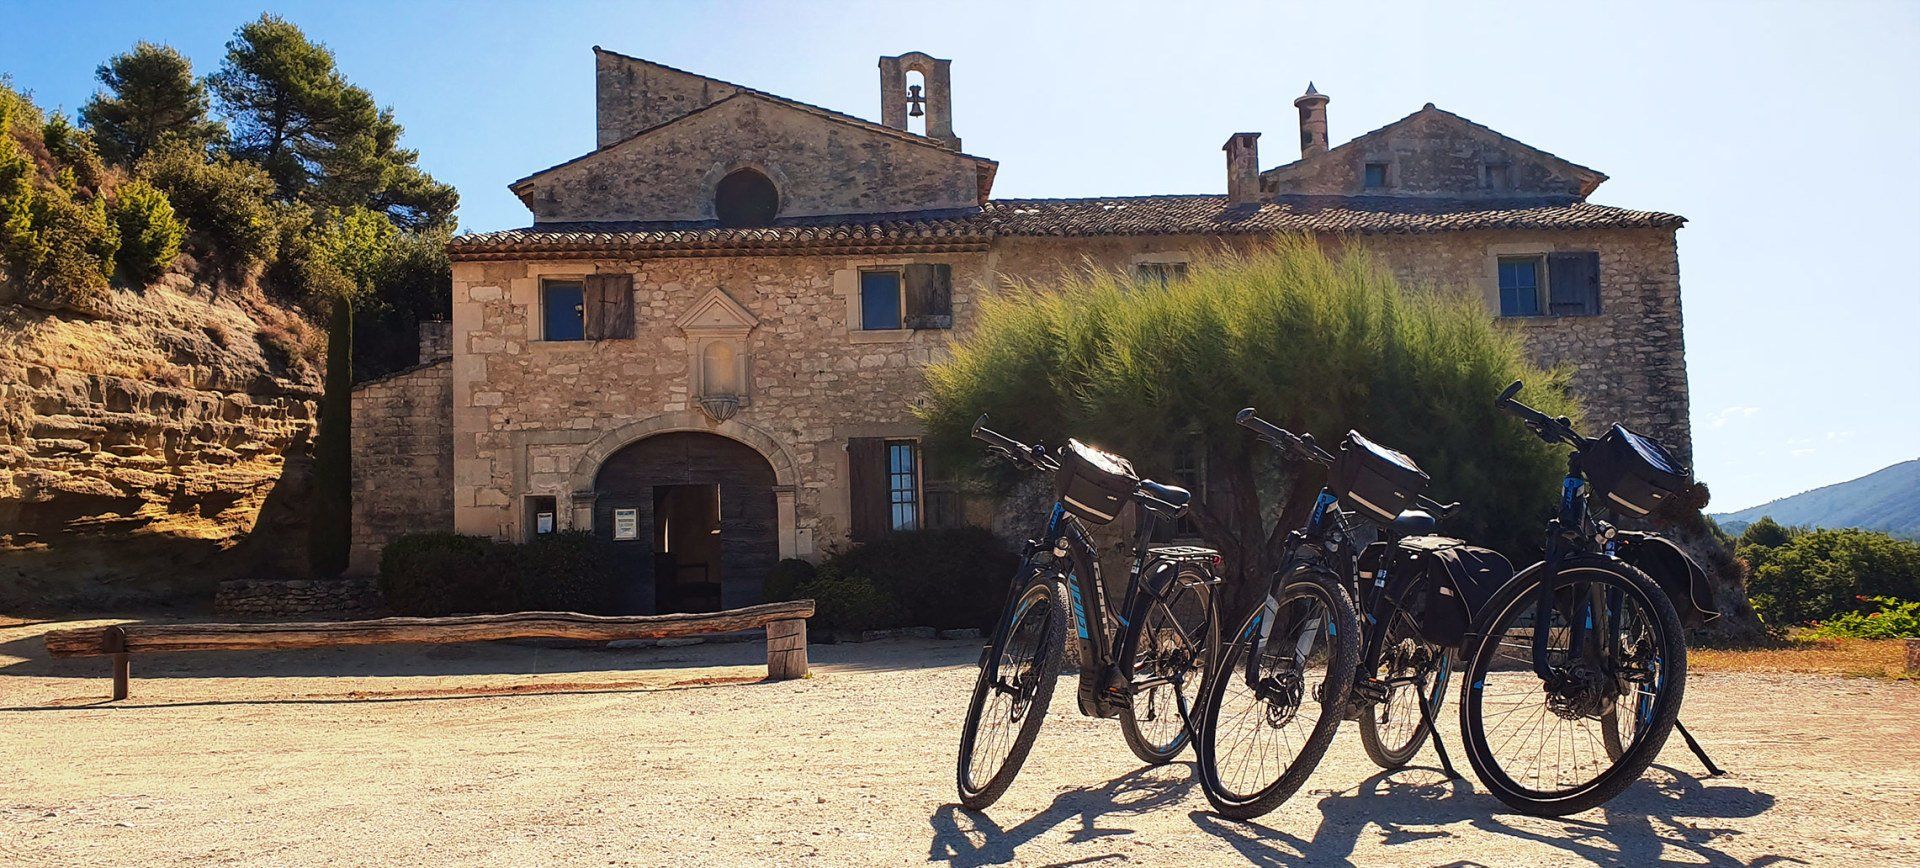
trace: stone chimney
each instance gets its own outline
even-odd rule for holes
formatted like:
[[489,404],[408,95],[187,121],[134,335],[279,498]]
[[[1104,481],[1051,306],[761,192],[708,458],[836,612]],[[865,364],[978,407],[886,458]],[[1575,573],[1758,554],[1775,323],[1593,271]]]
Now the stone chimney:
[[1311,81],[1305,93],[1293,102],[1299,111],[1299,124],[1302,159],[1326,152],[1329,148],[1327,113],[1326,107],[1330,99],[1317,91]]
[[453,345],[452,334],[452,323],[448,321],[421,321],[419,325],[419,335],[418,362],[422,364],[444,358],[451,357]]
[[[888,127],[907,132],[909,116],[925,116],[925,136],[950,149],[959,150],[962,142],[953,132],[950,96],[950,60],[938,59],[920,52],[911,52],[898,56],[879,58],[882,99],[881,123]],[[909,85],[908,75],[916,72],[920,74],[922,85]]]
[[1257,202],[1261,198],[1257,142],[1260,132],[1240,132],[1232,135],[1223,147],[1227,157],[1228,201],[1232,206]]

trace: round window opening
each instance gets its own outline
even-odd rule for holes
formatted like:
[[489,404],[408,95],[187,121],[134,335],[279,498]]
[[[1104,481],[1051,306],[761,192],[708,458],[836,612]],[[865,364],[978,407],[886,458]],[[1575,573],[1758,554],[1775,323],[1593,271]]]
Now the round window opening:
[[727,227],[762,227],[772,224],[779,207],[779,195],[772,181],[756,170],[743,168],[730,173],[719,182],[715,195],[715,210],[720,223]]

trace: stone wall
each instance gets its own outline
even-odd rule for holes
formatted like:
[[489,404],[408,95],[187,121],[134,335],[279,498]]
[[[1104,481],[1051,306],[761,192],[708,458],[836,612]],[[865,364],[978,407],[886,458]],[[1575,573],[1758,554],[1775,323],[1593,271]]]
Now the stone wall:
[[[368,576],[378,572],[380,553],[388,542],[405,533],[453,530],[452,360],[443,358],[354,386],[352,394],[352,481],[353,513],[349,573]],[[432,349],[424,338],[423,323],[423,355]]]
[[[1409,119],[1387,130],[1364,136],[1318,156],[1267,171],[1263,177],[1265,191],[1271,194],[1421,196],[1450,199],[1499,199],[1584,196],[1601,177],[1429,105]],[[1385,188],[1365,187],[1365,166],[1370,163],[1386,164]],[[1499,167],[1491,178],[1487,173],[1488,165]]]
[[[1224,247],[1246,248],[1257,240],[1159,237],[1074,239],[1002,238],[986,253],[880,257],[792,256],[575,262],[455,263],[453,292],[456,357],[452,369],[454,523],[459,532],[522,539],[526,496],[554,496],[562,528],[591,526],[591,493],[599,463],[626,444],[662,431],[707,431],[754,445],[781,476],[781,555],[811,556],[843,540],[849,527],[846,441],[853,437],[912,437],[919,431],[911,411],[924,394],[922,368],[945,355],[949,340],[972,326],[979,289],[1017,277],[1044,281],[1087,265],[1127,269],[1141,262],[1193,259]],[[1601,254],[1601,315],[1501,321],[1522,334],[1541,363],[1569,365],[1592,420],[1623,420],[1689,453],[1686,386],[1673,233],[1662,229],[1570,232],[1484,232],[1354,238],[1409,282],[1468,288],[1497,309],[1496,260],[1502,254],[1589,250]],[[853,327],[858,268],[916,261],[949,263],[953,269],[955,329],[865,333]],[[598,270],[634,274],[636,328],[633,340],[554,342],[536,340],[540,279],[573,278]],[[714,307],[716,291],[741,312],[749,390],[737,415],[717,423],[697,407],[697,341],[681,323],[692,311]]]
[[386,610],[383,596],[372,579],[349,578],[334,580],[232,580],[220,583],[215,595],[213,608],[216,615],[224,617],[280,619],[320,616],[343,617],[368,617],[383,614]]
[[744,93],[700,113],[515,184],[513,189],[539,221],[695,221],[715,219],[714,190],[721,178],[737,168],[752,167],[766,175],[779,191],[779,217],[883,213],[966,208],[979,204],[977,162],[926,142],[907,141],[894,134],[834,121],[755,95]]
[[77,317],[0,303],[0,606],[40,609],[79,605],[108,606],[184,598],[208,599],[219,580],[238,575],[305,570],[306,470],[319,381],[314,366],[286,352],[303,325],[267,303],[200,289],[178,274],[143,292],[115,290],[106,317]]

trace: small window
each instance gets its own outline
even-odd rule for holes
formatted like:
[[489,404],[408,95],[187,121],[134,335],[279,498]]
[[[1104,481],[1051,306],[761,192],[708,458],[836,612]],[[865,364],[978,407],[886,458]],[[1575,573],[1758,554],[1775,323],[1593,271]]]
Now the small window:
[[1143,262],[1136,265],[1136,276],[1144,283],[1162,287],[1185,278],[1187,270],[1187,262]]
[[1369,189],[1382,188],[1388,186],[1388,164],[1381,162],[1365,163],[1364,176],[1364,186]]
[[585,339],[583,286],[580,281],[549,281],[542,284],[542,338],[548,341],[579,341]]
[[887,473],[890,516],[891,530],[911,530],[919,527],[920,488],[917,444],[911,441],[887,441]]
[[715,214],[724,227],[764,227],[772,223],[779,209],[779,193],[771,180],[756,170],[745,168],[735,171],[722,178],[715,190]]
[[1508,164],[1502,163],[1487,163],[1484,167],[1484,188],[1491,191],[1506,191],[1511,188],[1510,179],[1510,168]]
[[1500,315],[1508,317],[1525,316],[1539,316],[1541,312],[1540,294],[1542,263],[1539,257],[1503,258],[1498,260],[1498,276],[1500,299]]
[[860,272],[860,301],[861,319],[860,328],[864,330],[897,330],[903,328],[902,319],[904,306],[902,291],[903,284],[901,270],[875,270]]

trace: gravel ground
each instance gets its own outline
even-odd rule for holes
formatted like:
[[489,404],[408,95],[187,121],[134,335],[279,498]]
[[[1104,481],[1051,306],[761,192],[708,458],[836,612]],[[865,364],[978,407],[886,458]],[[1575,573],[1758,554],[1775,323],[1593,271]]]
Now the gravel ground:
[[976,650],[965,642],[905,641],[814,647],[814,678],[762,684],[764,646],[750,643],[633,650],[560,650],[509,644],[136,657],[132,699],[107,706],[104,660],[48,661],[38,636],[52,624],[0,627],[0,865],[783,864],[1419,865],[1694,864],[1920,864],[1920,684],[1824,676],[1696,673],[1683,717],[1731,775],[1707,780],[1676,737],[1649,776],[1606,807],[1561,820],[1518,817],[1469,782],[1446,783],[1431,767],[1378,775],[1347,727],[1304,792],[1256,825],[1213,817],[1186,764],[1144,770],[1124,747],[1116,724],[1074,715],[1068,677],[1022,778],[985,816],[953,805],[953,755]]

